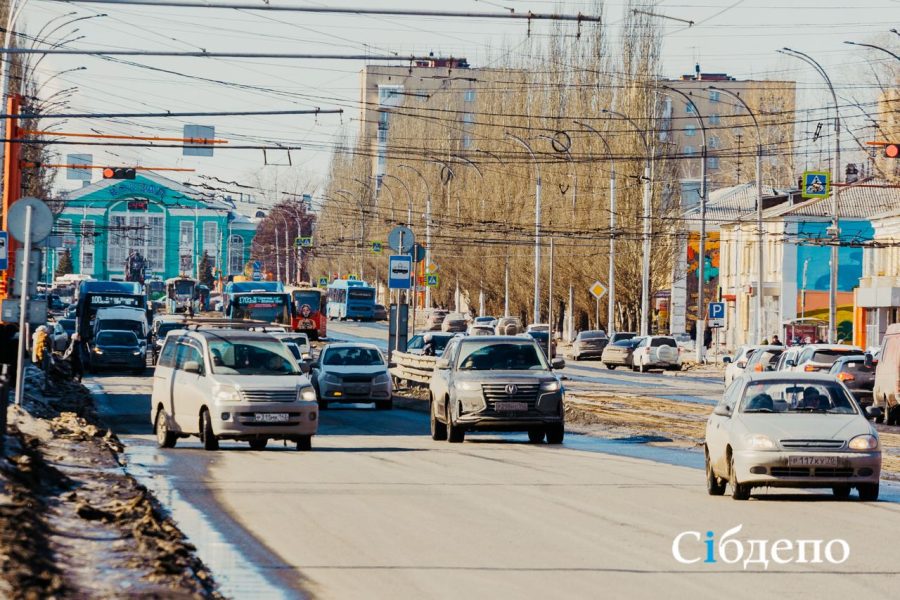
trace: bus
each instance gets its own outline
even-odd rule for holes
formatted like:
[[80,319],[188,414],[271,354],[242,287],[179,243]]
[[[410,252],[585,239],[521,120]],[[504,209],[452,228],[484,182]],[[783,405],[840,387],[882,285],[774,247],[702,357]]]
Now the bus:
[[166,313],[173,314],[188,312],[189,307],[191,307],[197,298],[197,280],[186,276],[182,276],[166,279]]
[[231,299],[235,294],[253,292],[281,293],[285,291],[282,283],[278,281],[231,281],[226,284],[223,291],[223,309],[227,315],[230,305]]
[[76,316],[77,330],[84,341],[92,340],[92,322],[99,308],[120,306],[138,308],[147,311],[147,299],[142,285],[137,282],[131,282],[96,280],[81,281],[76,293]]
[[241,320],[245,319],[261,321],[283,325],[286,329],[292,326],[293,312],[291,306],[291,298],[289,294],[283,292],[252,291],[234,293],[230,295],[228,305],[223,316],[227,318]]
[[326,294],[324,290],[313,287],[287,288],[292,298],[294,315],[292,325],[292,331],[306,333],[311,340],[325,338],[327,334],[326,303]]
[[354,280],[337,280],[328,285],[327,312],[328,319],[335,319],[344,320],[349,319],[370,321],[374,320],[375,289],[364,281]]

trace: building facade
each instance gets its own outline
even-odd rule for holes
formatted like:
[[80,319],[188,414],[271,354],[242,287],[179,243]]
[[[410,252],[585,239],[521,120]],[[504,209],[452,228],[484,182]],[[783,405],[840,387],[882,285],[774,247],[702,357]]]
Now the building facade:
[[[70,251],[75,272],[101,279],[121,280],[125,278],[126,261],[134,253],[139,253],[145,259],[145,278],[158,277],[164,279],[181,275],[196,276],[201,257],[205,252],[213,263],[215,271],[223,276],[242,273],[249,256],[257,222],[239,214],[230,203],[210,198],[191,188],[151,172],[140,172],[134,180],[101,180],[66,195],[64,208],[57,218],[54,229],[62,237],[63,247],[56,252]],[[55,257],[48,258],[51,268]]]

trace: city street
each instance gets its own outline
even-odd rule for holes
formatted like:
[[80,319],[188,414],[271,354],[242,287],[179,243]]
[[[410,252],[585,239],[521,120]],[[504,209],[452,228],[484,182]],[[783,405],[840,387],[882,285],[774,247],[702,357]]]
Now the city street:
[[[880,503],[836,502],[828,493],[760,491],[759,500],[743,503],[707,495],[698,454],[569,434],[563,447],[529,445],[524,434],[475,434],[460,446],[430,440],[426,414],[411,410],[376,411],[365,405],[325,411],[311,454],[275,444],[263,452],[250,451],[246,444],[223,442],[220,452],[206,453],[196,439],[180,440],[176,449],[157,450],[148,419],[150,378],[100,375],[89,381],[103,415],[121,435],[130,472],[157,494],[190,538],[228,595],[263,597],[378,598],[463,597],[591,597],[601,592],[629,598],[726,594],[730,597],[799,597],[816,588],[819,597],[838,598],[857,593],[879,598],[899,580],[893,555],[882,550],[893,546],[893,533],[900,525],[900,491],[884,483]],[[713,531],[718,537],[740,524],[742,540],[846,540],[852,552],[843,564],[733,564],[680,564],[672,555],[672,542],[681,531]],[[703,555],[702,544],[684,545],[684,555]],[[345,336],[356,326],[344,325]]]

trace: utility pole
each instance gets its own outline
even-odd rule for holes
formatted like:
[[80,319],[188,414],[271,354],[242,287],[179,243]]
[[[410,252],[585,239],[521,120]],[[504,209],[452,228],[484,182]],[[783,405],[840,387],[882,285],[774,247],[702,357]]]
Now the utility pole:
[[542,183],[540,166],[530,145],[523,139],[506,131],[506,136],[512,138],[524,147],[531,157],[534,164],[536,180],[535,195],[535,232],[534,255],[534,290],[533,313],[533,323],[540,323],[540,281],[541,259],[541,191]]
[[[427,268],[431,265],[432,249],[431,237],[432,225],[432,198],[429,184],[426,179],[419,170],[411,166],[404,164],[400,164],[397,168],[404,168],[409,170],[416,174],[422,181],[425,187],[426,193],[425,226],[426,237],[425,254],[425,267]],[[431,308],[431,287],[426,285],[425,292],[425,308]]]

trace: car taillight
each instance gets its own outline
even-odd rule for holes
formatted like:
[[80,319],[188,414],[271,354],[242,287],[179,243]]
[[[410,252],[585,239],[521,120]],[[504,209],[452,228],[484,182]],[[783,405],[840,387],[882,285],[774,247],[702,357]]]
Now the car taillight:
[[817,369],[814,365],[808,364],[804,367],[804,371],[809,372],[813,372],[817,371]]
[[855,376],[850,373],[846,372],[842,372],[836,375],[837,379],[843,382],[855,380]]

